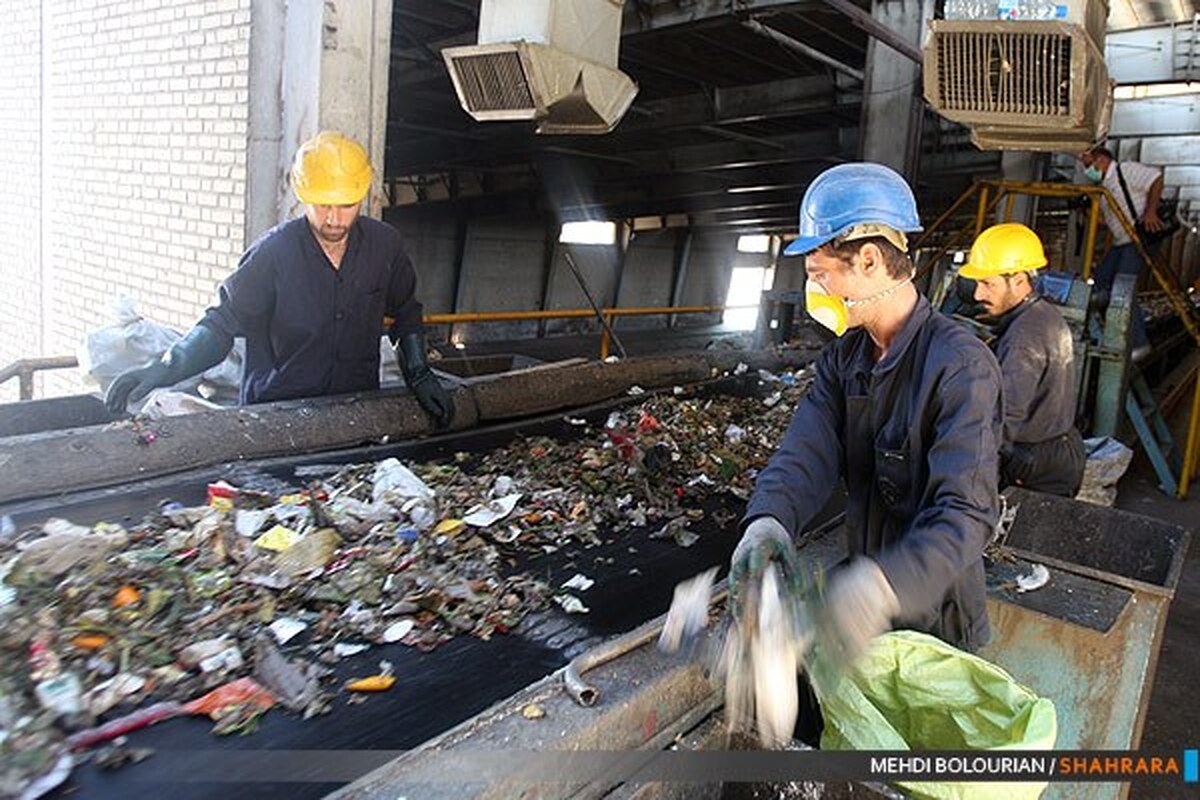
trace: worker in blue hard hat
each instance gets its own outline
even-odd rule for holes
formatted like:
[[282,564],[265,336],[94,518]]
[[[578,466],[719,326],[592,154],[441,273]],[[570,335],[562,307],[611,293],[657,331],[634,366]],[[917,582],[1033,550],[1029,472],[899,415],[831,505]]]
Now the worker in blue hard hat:
[[989,639],[982,555],[998,517],[997,458],[1000,442],[1001,371],[991,351],[964,327],[937,313],[913,285],[914,266],[907,253],[909,233],[921,230],[914,197],[903,177],[881,164],[857,163],[836,166],[819,175],[806,191],[800,207],[799,236],[784,253],[805,256],[809,314],[838,334],[816,361],[815,378],[766,468],[760,473],[741,526],[743,534],[731,561],[730,586],[735,606],[773,558],[796,571],[795,540],[843,480],[848,491],[845,528],[850,561],[831,575],[824,607],[836,640],[826,643],[853,660],[875,636],[894,626],[925,631],[963,648],[976,649]]
[[993,322],[996,335],[992,345],[1001,366],[1004,384],[1004,434],[1001,447],[1001,485],[1014,485],[1073,498],[1080,488],[1087,456],[1082,439],[1074,424],[1075,402],[1074,348],[1070,330],[1056,307],[1037,293],[1034,283],[1035,272],[1048,264],[1041,240],[1033,230],[1019,223],[1002,223],[984,230],[972,245],[967,263],[960,268],[959,276],[975,281],[974,296]]

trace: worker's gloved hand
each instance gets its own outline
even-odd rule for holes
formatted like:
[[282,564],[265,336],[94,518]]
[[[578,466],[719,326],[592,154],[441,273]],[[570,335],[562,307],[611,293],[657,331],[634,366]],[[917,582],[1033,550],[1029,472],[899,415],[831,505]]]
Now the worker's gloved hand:
[[825,625],[826,640],[835,650],[842,663],[851,663],[861,656],[872,639],[890,629],[892,618],[901,613],[898,598],[882,570],[874,560],[866,557],[858,557],[831,579],[825,603],[826,614]]
[[125,412],[127,405],[130,401],[138,402],[156,388],[172,385],[170,368],[161,358],[149,365],[127,371],[118,376],[108,387],[105,398],[105,405],[110,413],[117,414]]
[[418,402],[439,428],[444,428],[449,425],[454,416],[454,404],[452,399],[430,368],[427,360],[425,340],[423,333],[411,333],[401,338],[395,347],[398,363],[408,385]]
[[232,346],[232,342],[204,325],[197,325],[185,336],[171,347],[159,360],[145,366],[128,371],[117,377],[107,389],[105,403],[108,410],[115,414],[124,413],[129,402],[139,402],[155,389],[170,386],[205,371],[223,360]]
[[789,579],[799,574],[797,550],[791,536],[781,523],[773,517],[765,516],[753,519],[747,527],[732,556],[728,582],[731,605],[735,619],[740,619],[747,594],[751,588],[757,585],[769,563],[774,560],[781,564],[785,577]]

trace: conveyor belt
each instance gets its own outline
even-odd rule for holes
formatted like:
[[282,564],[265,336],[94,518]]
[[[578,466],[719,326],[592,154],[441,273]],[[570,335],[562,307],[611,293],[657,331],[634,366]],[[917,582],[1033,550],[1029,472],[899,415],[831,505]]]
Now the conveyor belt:
[[[687,550],[668,540],[651,540],[647,535],[661,524],[604,537],[602,547],[572,548],[518,565],[557,585],[578,571],[597,580],[586,596],[589,615],[568,615],[553,607],[529,616],[515,632],[485,642],[465,635],[428,654],[398,644],[379,646],[338,663],[334,685],[351,676],[374,673],[381,658],[392,662],[399,680],[394,690],[351,706],[340,693],[328,715],[306,721],[278,708],[265,715],[253,736],[216,738],[207,719],[173,719],[129,736],[131,746],[155,748],[156,754],[143,763],[107,773],[89,764],[78,768],[55,797],[115,798],[146,794],[182,800],[208,797],[304,798],[321,796],[336,786],[311,783],[246,785],[187,783],[187,768],[192,759],[210,759],[232,750],[281,749],[394,750],[412,748],[564,665],[570,658],[607,637],[623,632],[667,611],[675,583],[714,565],[726,565],[737,539],[734,530],[717,528],[711,513],[719,508],[740,516],[741,503],[725,495],[708,501],[706,518],[690,527],[701,539]],[[544,435],[566,440],[580,436],[580,428],[553,417],[407,443],[236,465],[231,474],[240,485],[294,481],[293,469],[310,464],[358,463],[394,456],[408,462],[433,460],[464,452],[482,455],[523,435]],[[213,468],[113,488],[1,507],[22,527],[56,515],[84,524],[100,520],[136,521],[166,498],[186,504],[202,503],[207,482],[231,475],[230,468]],[[620,401],[574,413],[598,425]],[[720,387],[731,394],[752,390],[754,381],[727,381]],[[831,506],[824,519],[839,510]]]

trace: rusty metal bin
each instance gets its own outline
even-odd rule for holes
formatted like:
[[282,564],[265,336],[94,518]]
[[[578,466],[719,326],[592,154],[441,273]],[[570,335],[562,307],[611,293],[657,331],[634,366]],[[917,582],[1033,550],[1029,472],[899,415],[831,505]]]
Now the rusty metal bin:
[[[1053,701],[1058,713],[1058,747],[1065,749],[1136,749],[1140,743],[1169,605],[1174,595],[1191,535],[1186,529],[1131,513],[1017,489],[1006,491],[1009,503],[1020,506],[1004,547],[1014,558],[989,564],[989,609],[994,640],[979,654],[1010,672],[1018,681]],[[1119,798],[1127,795],[1128,787],[1116,784],[1050,784],[1044,798]],[[1029,572],[1034,564],[1043,564],[1051,574],[1048,585],[1022,595],[1015,590],[1015,576]]]

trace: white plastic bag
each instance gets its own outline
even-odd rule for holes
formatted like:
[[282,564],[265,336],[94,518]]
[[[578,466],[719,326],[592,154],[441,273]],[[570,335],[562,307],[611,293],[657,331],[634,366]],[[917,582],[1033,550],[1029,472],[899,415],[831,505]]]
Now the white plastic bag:
[[[102,393],[114,379],[126,371],[144,366],[161,357],[182,335],[174,329],[140,316],[133,299],[120,295],[113,300],[114,323],[88,334],[77,352],[79,367],[86,383],[97,385]],[[201,382],[214,391],[205,393],[237,397],[244,357],[244,342],[238,341],[225,360],[198,376],[182,382],[173,387],[177,391],[196,393]]]
[[1133,451],[1117,440],[1111,437],[1098,437],[1084,440],[1087,459],[1081,488],[1076,496],[1077,500],[1110,507],[1114,505],[1117,493],[1117,484],[1127,469],[1133,457]]
[[154,419],[183,415],[213,410],[220,410],[221,406],[197,396],[169,389],[162,388],[151,391],[144,401],[139,413]]
[[119,375],[129,370],[143,366],[158,358],[181,337],[179,332],[145,319],[139,315],[132,299],[121,295],[112,301],[115,323],[88,334],[78,352],[79,367],[85,381],[97,385],[103,390]]

